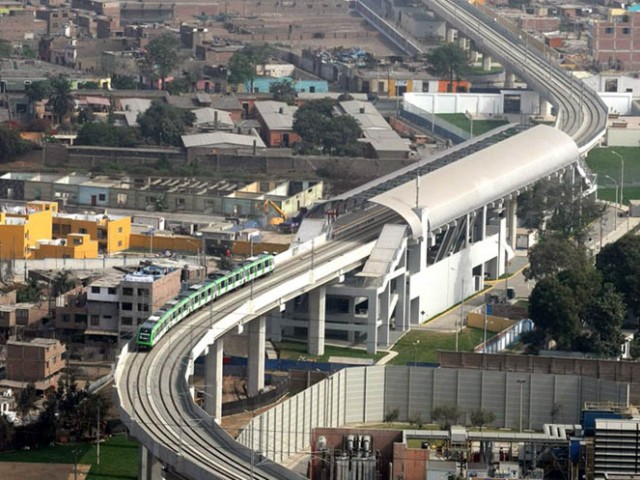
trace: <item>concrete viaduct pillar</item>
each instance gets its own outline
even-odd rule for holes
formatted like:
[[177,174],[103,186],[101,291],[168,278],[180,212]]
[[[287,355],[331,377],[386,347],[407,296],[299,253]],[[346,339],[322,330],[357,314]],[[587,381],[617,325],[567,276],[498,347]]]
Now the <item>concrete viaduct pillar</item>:
[[309,292],[309,301],[308,340],[308,354],[316,356],[320,356],[324,354],[325,344],[325,326],[326,304],[326,286],[321,286]]
[[492,60],[491,56],[487,54],[483,54],[482,65],[482,69],[485,71],[490,71],[492,66]]
[[512,199],[507,201],[506,205],[507,223],[507,240],[514,251],[516,247],[517,233],[517,198]]
[[221,423],[222,413],[223,379],[223,349],[224,343],[222,338],[218,338],[213,344],[209,346],[205,359],[205,383],[204,390],[205,396],[204,405],[204,409],[217,423]]
[[261,316],[249,322],[248,336],[249,334],[248,345],[248,365],[247,374],[248,378],[247,385],[248,395],[251,397],[257,395],[264,387],[265,365],[266,317]]
[[504,88],[511,89],[509,88],[514,88],[515,84],[515,75],[512,71],[508,70],[505,69],[505,75]]
[[369,292],[367,327],[367,352],[370,354],[377,354],[378,336],[378,319],[379,315],[378,298],[378,293],[374,290]]
[[445,38],[446,43],[452,43],[454,42],[457,35],[457,30],[448,26],[447,27],[445,35],[446,39]]
[[147,448],[140,444],[138,450],[139,454],[138,473],[138,480],[162,480],[162,464],[157,460]]
[[539,104],[539,114],[543,116],[547,116],[551,114],[551,103],[544,99],[545,98],[540,97]]

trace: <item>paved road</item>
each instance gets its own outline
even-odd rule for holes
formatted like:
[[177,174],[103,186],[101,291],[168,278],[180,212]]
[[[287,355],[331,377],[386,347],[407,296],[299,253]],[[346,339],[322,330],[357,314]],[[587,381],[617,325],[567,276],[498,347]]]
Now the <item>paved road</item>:
[[[536,283],[525,280],[522,271],[528,264],[528,259],[525,251],[517,251],[515,257],[509,263],[508,272],[517,272],[508,279],[490,282],[491,288],[477,294],[471,298],[466,299],[462,315],[464,319],[468,313],[477,311],[481,313],[484,302],[485,294],[494,291],[506,290],[507,287],[514,288],[516,299],[527,299]],[[612,205],[608,204],[601,220],[593,223],[590,228],[589,240],[587,244],[595,255],[601,247],[617,240],[640,223],[640,218],[633,218],[626,216],[626,211],[619,211]],[[454,332],[461,326],[461,306],[457,305],[440,315],[419,326],[414,328],[420,330],[440,332]],[[624,213],[623,218],[616,215],[620,213]]]

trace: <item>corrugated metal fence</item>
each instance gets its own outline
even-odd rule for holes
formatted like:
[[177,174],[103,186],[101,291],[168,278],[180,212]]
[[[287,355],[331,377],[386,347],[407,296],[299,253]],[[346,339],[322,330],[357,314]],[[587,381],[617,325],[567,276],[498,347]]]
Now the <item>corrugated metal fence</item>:
[[522,404],[522,424],[525,429],[540,429],[544,423],[579,423],[581,406],[587,401],[626,403],[628,398],[628,384],[574,375],[556,375],[459,369],[394,366],[374,366],[344,369],[325,380],[254,418],[238,438],[239,442],[277,462],[282,462],[292,455],[309,447],[312,430],[317,427],[336,427],[355,423],[383,422],[386,414],[397,409],[399,422],[418,415],[426,422],[431,421],[431,412],[436,406],[456,404],[462,412],[459,422],[468,425],[470,410],[480,407],[492,411],[495,416],[494,427],[518,428]]

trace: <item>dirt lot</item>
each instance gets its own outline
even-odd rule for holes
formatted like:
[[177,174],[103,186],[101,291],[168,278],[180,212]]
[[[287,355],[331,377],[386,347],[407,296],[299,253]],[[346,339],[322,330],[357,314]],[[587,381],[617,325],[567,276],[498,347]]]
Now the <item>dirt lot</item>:
[[53,464],[31,463],[8,463],[0,462],[0,477],[4,480],[84,480],[90,469],[90,465],[77,465],[77,478],[74,474],[74,464]]

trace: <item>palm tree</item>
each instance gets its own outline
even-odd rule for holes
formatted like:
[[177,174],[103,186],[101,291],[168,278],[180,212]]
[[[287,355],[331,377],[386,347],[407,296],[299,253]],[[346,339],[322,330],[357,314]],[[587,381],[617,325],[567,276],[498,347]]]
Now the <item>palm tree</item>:
[[73,289],[77,285],[74,278],[69,270],[60,270],[55,276],[52,281],[53,295],[56,296],[63,294]]
[[71,95],[71,86],[67,76],[60,75],[51,79],[51,92],[49,96],[49,104],[57,118],[58,123],[62,123],[67,115],[74,111],[75,105],[74,101]]

